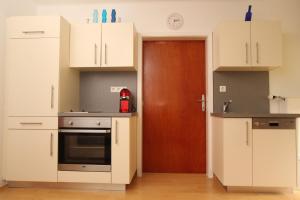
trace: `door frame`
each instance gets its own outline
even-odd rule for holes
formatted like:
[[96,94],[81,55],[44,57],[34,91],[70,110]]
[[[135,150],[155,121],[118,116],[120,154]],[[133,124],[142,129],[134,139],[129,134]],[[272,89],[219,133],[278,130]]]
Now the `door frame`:
[[143,132],[143,115],[142,117],[143,109],[143,90],[142,92],[143,84],[143,42],[146,41],[174,40],[205,40],[205,62],[206,95],[206,159],[206,174],[209,178],[213,178],[212,163],[212,131],[211,129],[212,125],[210,114],[213,110],[213,61],[212,52],[213,48],[212,39],[212,35],[211,31],[206,33],[169,33],[165,34],[161,33],[139,33],[138,35],[137,60],[138,58],[137,65],[138,72],[137,75],[137,111],[138,115],[137,124],[137,176],[141,178],[143,173],[142,166],[142,154],[143,146],[142,148]]

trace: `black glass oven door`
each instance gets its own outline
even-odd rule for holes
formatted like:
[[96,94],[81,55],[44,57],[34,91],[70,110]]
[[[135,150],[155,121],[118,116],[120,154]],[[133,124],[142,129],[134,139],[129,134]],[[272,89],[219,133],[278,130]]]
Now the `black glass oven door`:
[[110,129],[104,130],[105,129],[99,130],[80,130],[76,129],[74,130],[67,129],[65,130],[60,130],[59,137],[59,164],[75,164],[98,165],[111,165],[111,136]]

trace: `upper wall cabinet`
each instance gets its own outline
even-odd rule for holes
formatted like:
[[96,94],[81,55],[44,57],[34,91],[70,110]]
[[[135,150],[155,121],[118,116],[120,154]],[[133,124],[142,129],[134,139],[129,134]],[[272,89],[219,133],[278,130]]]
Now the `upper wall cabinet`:
[[260,71],[265,71],[279,67],[282,65],[282,40],[281,27],[279,22],[265,21],[255,21],[253,22],[227,22],[220,25],[213,34],[213,47],[214,69],[220,71],[249,71],[253,70]]
[[100,67],[101,65],[101,60],[100,62],[101,54],[101,24],[85,24],[81,25],[72,25],[71,29],[70,40],[70,66],[73,67]]
[[78,68],[106,70],[136,70],[136,36],[135,29],[133,23],[109,23],[105,24],[94,24],[76,25],[72,25],[71,30],[70,59],[70,66],[74,68]]

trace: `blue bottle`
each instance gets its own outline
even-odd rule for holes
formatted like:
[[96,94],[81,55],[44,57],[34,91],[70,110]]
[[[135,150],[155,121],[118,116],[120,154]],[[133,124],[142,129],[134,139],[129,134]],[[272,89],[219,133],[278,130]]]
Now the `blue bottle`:
[[107,13],[106,9],[103,9],[102,12],[102,23],[106,23],[107,21]]
[[98,10],[96,9],[94,9],[93,14],[93,23],[98,23]]
[[245,21],[251,21],[252,17],[252,13],[251,10],[252,6],[250,5],[249,5],[248,9],[248,13],[247,11],[245,18]]
[[116,10],[114,9],[112,9],[111,16],[111,22],[114,23],[116,22]]

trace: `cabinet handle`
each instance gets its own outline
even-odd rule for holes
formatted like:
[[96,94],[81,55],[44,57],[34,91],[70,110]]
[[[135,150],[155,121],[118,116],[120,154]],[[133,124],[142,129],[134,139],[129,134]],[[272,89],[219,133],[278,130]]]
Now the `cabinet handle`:
[[249,47],[247,46],[249,46],[247,42],[246,42],[245,46],[246,50],[246,58],[245,56],[246,60],[246,64],[248,64],[249,60],[248,55],[248,51]]
[[53,154],[53,133],[51,133],[50,138],[50,155],[52,158]]
[[94,64],[97,65],[97,44],[95,44],[94,47]]
[[118,144],[119,140],[118,135],[118,122],[116,119],[115,124],[115,144]]
[[54,107],[54,87],[52,84],[51,89],[51,109],[55,108]]
[[23,34],[45,34],[45,31],[22,31]]
[[20,122],[21,125],[41,125],[44,123],[40,122]]
[[257,56],[256,54],[257,57],[256,62],[258,65],[260,61],[259,56],[259,44],[260,43],[256,42],[256,50]]
[[248,147],[249,143],[249,123],[250,122],[246,121],[246,144]]
[[105,42],[104,47],[105,48],[104,52],[105,56],[104,54],[105,65],[107,65],[107,44]]

